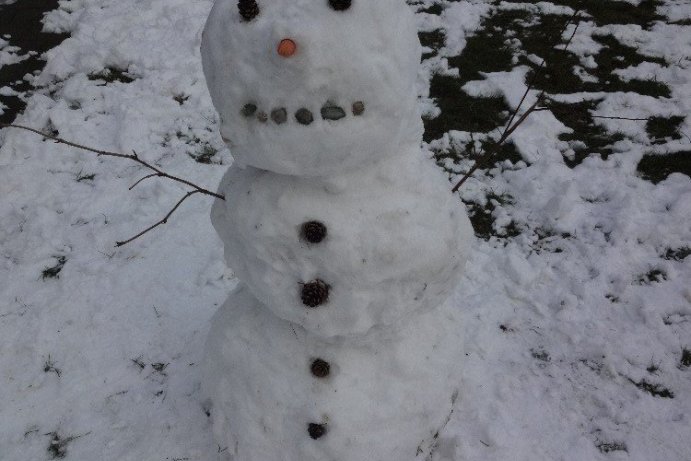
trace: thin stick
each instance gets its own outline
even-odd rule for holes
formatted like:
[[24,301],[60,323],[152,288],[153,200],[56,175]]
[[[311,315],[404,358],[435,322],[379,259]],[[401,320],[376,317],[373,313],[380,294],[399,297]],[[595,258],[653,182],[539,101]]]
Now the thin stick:
[[134,236],[124,241],[118,241],[115,246],[118,247],[125,245],[135,240],[149,232],[159,226],[166,224],[171,215],[178,209],[183,202],[193,195],[197,193],[203,193],[199,190],[195,190],[189,192],[179,200],[175,206],[169,211],[165,217],[156,223]]
[[591,118],[598,119],[610,119],[617,120],[638,121],[648,121],[651,119],[649,118],[630,118],[626,117],[610,116],[605,116],[591,115]]
[[136,187],[139,184],[147,179],[160,176],[158,173],[153,173],[146,176],[145,176],[136,182],[131,186],[129,188],[130,191]]
[[[541,71],[542,71],[547,59],[543,58],[537,70],[533,74],[529,83],[517,107],[512,113],[510,118],[507,123],[505,131],[512,123],[528,95],[534,86]],[[566,22],[560,32],[559,36],[560,38],[580,12],[580,9],[576,9],[573,14]],[[577,26],[573,34],[565,46],[564,51],[567,49],[578,27]]]
[[[493,145],[477,160],[471,168],[452,189],[453,193],[457,192],[460,188],[480,166],[487,163],[515,130],[523,123],[531,113],[544,109],[536,107],[542,102],[545,94],[545,90],[541,91],[534,102],[516,122],[513,122],[525,101],[535,82],[538,74],[543,68],[546,61],[544,58],[531,79],[518,105],[511,115],[507,124],[499,140]],[[578,16],[581,9],[577,9],[571,17],[566,22],[562,30],[562,34],[575,19],[578,19],[573,32],[565,44],[563,50],[566,51],[570,45],[580,25],[580,19]]]
[[40,131],[30,127],[20,125],[0,123],[0,128],[17,128],[32,132],[54,141],[59,144],[64,144],[79,149],[95,153],[99,156],[107,156],[128,159],[134,161],[155,172],[157,176],[166,178],[186,185],[193,188],[196,192],[215,197],[220,199],[225,200],[224,196],[201,187],[189,181],[167,173],[141,159],[135,151],[131,154],[124,154],[96,149],[83,145],[69,141],[63,139]]

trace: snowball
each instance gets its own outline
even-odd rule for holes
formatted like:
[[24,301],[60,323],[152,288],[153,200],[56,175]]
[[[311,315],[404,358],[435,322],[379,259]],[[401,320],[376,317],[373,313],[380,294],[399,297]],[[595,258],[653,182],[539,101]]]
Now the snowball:
[[[227,197],[225,201],[217,200],[212,211],[212,222],[224,243],[227,262],[258,299],[280,317],[299,324],[318,336],[352,335],[364,333],[375,325],[389,324],[420,309],[429,309],[444,301],[458,281],[473,234],[463,203],[450,192],[450,185],[438,168],[414,146],[398,153],[395,163],[383,161],[366,170],[327,178],[308,179],[277,174],[252,168],[231,167],[222,181],[219,191]],[[316,279],[324,280],[330,287],[328,303],[308,309],[301,301],[301,285]],[[328,235],[322,243],[311,244],[300,237],[302,223],[317,221],[326,225]]]
[[[450,302],[424,314],[408,318],[393,328],[374,331],[357,341],[324,342],[299,326],[279,319],[254,298],[246,287],[240,286],[213,318],[205,363],[204,390],[214,403],[210,412],[218,445],[226,448],[225,456],[241,461],[298,460],[382,461],[424,459],[449,417],[460,388],[463,355],[458,340],[459,321],[457,307]],[[331,365],[328,377],[315,377],[310,370],[312,362],[320,358]],[[325,425],[326,433],[316,441],[307,434],[309,423]]]
[[[237,162],[278,173],[311,176],[342,172],[348,169],[360,168],[396,150],[398,146],[419,142],[422,126],[417,105],[415,85],[421,50],[412,13],[402,0],[356,0],[346,11],[334,11],[326,0],[259,0],[260,15],[250,21],[244,21],[239,14],[236,0],[218,0],[210,14],[202,39],[202,55],[204,70],[213,102],[221,117],[221,132]],[[278,48],[283,39],[293,40],[297,46],[296,54],[286,58],[279,55]],[[287,120],[276,123],[271,116],[272,112],[286,110]],[[345,116],[334,121],[335,107],[343,111]],[[358,115],[360,105],[364,105],[364,111]]]

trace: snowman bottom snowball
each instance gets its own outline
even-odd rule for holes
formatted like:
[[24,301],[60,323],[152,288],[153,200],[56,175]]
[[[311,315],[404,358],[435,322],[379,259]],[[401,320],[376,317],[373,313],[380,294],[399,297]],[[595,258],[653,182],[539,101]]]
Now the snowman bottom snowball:
[[448,421],[461,388],[462,351],[457,308],[449,301],[428,312],[417,315],[384,329],[375,329],[358,341],[325,341],[299,326],[280,319],[258,301],[245,286],[240,285],[213,318],[204,367],[204,391],[213,403],[210,409],[216,441],[221,448],[221,461],[424,461],[436,443],[438,435]]

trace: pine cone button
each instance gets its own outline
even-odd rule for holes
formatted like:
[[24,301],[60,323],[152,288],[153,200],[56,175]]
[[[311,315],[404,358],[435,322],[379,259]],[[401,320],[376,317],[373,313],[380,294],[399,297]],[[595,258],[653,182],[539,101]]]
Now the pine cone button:
[[346,10],[351,7],[352,1],[353,0],[329,0],[329,3],[332,8],[337,11],[341,11]]
[[256,0],[238,0],[238,9],[240,14],[245,21],[250,21],[256,17],[259,13],[259,8]]
[[330,364],[322,359],[315,359],[312,363],[310,368],[313,375],[318,378],[323,378],[327,377],[330,373]]
[[325,435],[327,431],[326,426],[325,424],[310,423],[308,426],[308,432],[310,437],[315,440],[320,438]]
[[316,280],[302,284],[301,299],[303,304],[308,307],[314,308],[327,302],[329,295],[329,286],[323,281],[319,279],[314,279]]
[[308,221],[310,222],[303,223],[301,227],[301,238],[305,240],[310,243],[316,244],[322,242],[325,238],[327,234],[327,230],[326,226],[322,223],[317,221]]

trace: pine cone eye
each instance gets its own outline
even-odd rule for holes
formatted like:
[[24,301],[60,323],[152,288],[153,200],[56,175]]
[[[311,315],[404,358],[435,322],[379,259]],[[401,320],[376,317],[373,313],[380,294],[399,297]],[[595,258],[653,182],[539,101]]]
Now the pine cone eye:
[[260,11],[256,0],[238,0],[238,9],[240,14],[245,21],[250,21],[258,15]]
[[352,0],[329,0],[329,4],[331,8],[337,11],[342,11],[346,10],[350,8],[352,3]]

